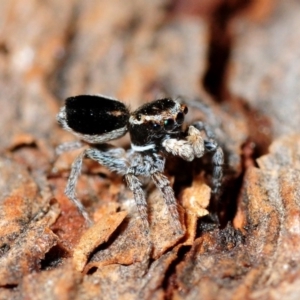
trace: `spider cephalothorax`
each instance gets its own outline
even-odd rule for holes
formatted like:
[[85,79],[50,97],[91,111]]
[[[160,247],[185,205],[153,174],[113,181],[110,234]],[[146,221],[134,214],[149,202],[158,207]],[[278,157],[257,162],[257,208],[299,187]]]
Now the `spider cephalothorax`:
[[182,124],[184,120],[184,116],[187,112],[187,107],[173,100],[166,98],[147,103],[139,108],[130,115],[128,128],[130,133],[132,149],[138,151],[153,149],[161,144],[162,140],[171,137],[177,138],[181,133]]
[[[147,209],[146,199],[139,180],[138,176],[151,177],[157,188],[161,191],[177,229],[181,230],[175,196],[167,178],[163,173],[165,164],[165,154],[169,153],[190,161],[197,157],[201,157],[207,152],[213,152],[213,160],[214,169],[213,176],[214,192],[218,191],[221,184],[222,176],[223,152],[211,135],[202,136],[201,131],[207,131],[202,121],[190,126],[186,131],[182,130],[183,119],[188,110],[186,106],[170,98],[161,99],[145,104],[131,113],[121,101],[102,96],[81,95],[66,99],[65,104],[57,115],[57,119],[60,125],[65,129],[72,132],[84,141],[89,143],[90,147],[82,152],[73,163],[65,193],[71,199],[88,222],[92,222],[81,203],[76,197],[75,188],[81,169],[83,159],[87,157],[124,176],[129,189],[133,192],[139,213],[144,223],[146,230],[148,230]],[[107,142],[125,135],[126,131],[130,133],[131,143],[131,150],[126,152],[122,149],[107,147]],[[73,147],[69,143],[59,147],[59,151],[69,150]]]

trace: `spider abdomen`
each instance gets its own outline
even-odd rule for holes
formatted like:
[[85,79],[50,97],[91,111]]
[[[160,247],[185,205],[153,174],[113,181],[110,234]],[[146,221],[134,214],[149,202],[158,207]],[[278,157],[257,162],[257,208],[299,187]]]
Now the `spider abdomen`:
[[122,102],[105,97],[86,95],[79,95],[81,96],[71,97],[65,100],[65,114],[67,125],[76,132],[83,134],[94,135],[98,135],[110,132],[127,126],[129,116],[129,112],[125,105]]

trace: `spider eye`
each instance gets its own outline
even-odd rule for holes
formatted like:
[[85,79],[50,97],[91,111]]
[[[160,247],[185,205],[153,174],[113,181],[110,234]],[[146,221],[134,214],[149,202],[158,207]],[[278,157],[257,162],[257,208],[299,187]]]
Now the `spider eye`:
[[152,122],[154,123],[150,124],[152,125],[152,127],[155,131],[159,130],[161,126],[157,123]]
[[174,123],[175,123],[173,119],[170,118],[170,119],[165,120],[164,123],[164,127],[166,130],[170,130],[173,129],[174,125]]
[[186,106],[184,106],[183,111],[184,114],[187,114],[188,112],[188,107]]
[[139,122],[141,119],[141,114],[138,114],[136,117],[136,118]]
[[184,119],[184,114],[181,112],[180,111],[177,115],[176,120],[177,124],[181,125],[183,123]]

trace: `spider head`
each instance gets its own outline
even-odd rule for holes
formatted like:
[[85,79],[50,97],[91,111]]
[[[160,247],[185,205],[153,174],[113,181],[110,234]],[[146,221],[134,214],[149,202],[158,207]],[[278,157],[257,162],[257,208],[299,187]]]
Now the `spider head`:
[[166,98],[147,103],[132,113],[129,119],[129,130],[131,137],[132,145],[139,147],[140,151],[154,148],[158,144],[167,136],[174,137],[178,136],[181,132],[182,124],[184,120],[184,116],[187,112],[187,107],[174,100]]

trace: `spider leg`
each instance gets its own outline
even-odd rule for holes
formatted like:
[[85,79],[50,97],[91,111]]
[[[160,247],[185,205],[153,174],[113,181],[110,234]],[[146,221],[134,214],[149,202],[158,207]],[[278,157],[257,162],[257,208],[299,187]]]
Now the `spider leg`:
[[122,149],[114,148],[106,150],[102,150],[95,148],[88,148],[81,153],[75,160],[72,165],[70,174],[65,191],[66,196],[71,200],[85,219],[90,226],[92,222],[81,202],[77,199],[76,194],[76,186],[81,172],[83,160],[86,157],[91,159],[106,167],[111,171],[115,171],[121,174],[125,174],[128,167],[127,165],[127,161],[122,155],[126,152]]
[[173,224],[177,231],[181,233],[182,229],[177,208],[177,203],[174,194],[173,190],[170,185],[170,183],[166,176],[164,175],[160,172],[156,172],[151,175],[151,176],[156,186],[160,191],[162,194],[169,211],[170,214],[173,220]]
[[118,173],[125,176],[125,180],[129,189],[133,192],[135,201],[137,206],[138,212],[141,218],[146,232],[149,233],[149,227],[147,209],[147,204],[144,192],[142,188],[142,185],[138,178],[135,176],[135,172],[136,168],[128,168],[128,160],[124,158],[126,154],[124,150],[119,148],[113,148],[107,151],[100,151],[97,149],[91,148],[87,150],[87,157],[88,157],[96,161],[100,164],[106,166],[110,170]]
[[[86,150],[86,156],[91,159],[108,168],[110,171],[115,172],[122,175],[125,175],[128,168],[128,163],[126,158],[125,157],[126,153],[125,152],[122,148],[118,148],[104,149],[91,147]],[[107,145],[100,145],[104,147]]]
[[222,149],[215,141],[211,140],[209,141],[205,141],[205,148],[207,152],[214,152],[214,153],[212,157],[213,169],[212,180],[213,188],[212,193],[217,194],[219,193],[222,181],[223,175],[224,154]]
[[80,141],[72,141],[70,142],[66,142],[61,144],[56,147],[55,151],[56,155],[60,155],[65,152],[76,150],[84,146],[83,145]]
[[134,174],[130,173],[129,173],[125,175],[125,178],[128,188],[133,192],[135,201],[137,206],[138,212],[142,220],[144,228],[147,234],[149,233],[149,226],[147,210],[147,204],[144,192],[141,186],[142,186],[141,182],[139,180]]
[[74,204],[78,210],[84,218],[88,224],[88,225],[92,225],[92,221],[89,216],[82,204],[77,198],[76,195],[76,186],[81,172],[83,159],[86,155],[86,150],[83,151],[83,152],[79,154],[72,164],[71,168],[71,172],[69,177],[68,180],[67,185],[65,189],[65,194]]
[[194,123],[193,122],[193,127],[197,128],[200,131],[204,131],[208,139],[212,139],[213,140],[215,139],[215,135],[211,127],[203,122],[199,121]]
[[219,146],[215,139],[215,135],[213,131],[210,127],[210,126],[200,121],[195,123],[194,122],[193,126],[198,129],[200,134],[200,131],[204,131],[205,135],[206,135],[207,139],[204,139],[204,151],[207,152],[214,152],[212,159],[213,168],[212,181],[213,188],[212,193],[217,194],[220,192],[220,189],[223,177],[223,173],[224,155],[222,148]]

